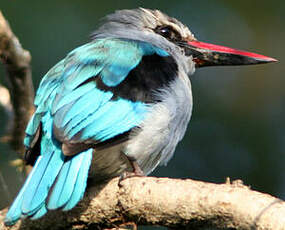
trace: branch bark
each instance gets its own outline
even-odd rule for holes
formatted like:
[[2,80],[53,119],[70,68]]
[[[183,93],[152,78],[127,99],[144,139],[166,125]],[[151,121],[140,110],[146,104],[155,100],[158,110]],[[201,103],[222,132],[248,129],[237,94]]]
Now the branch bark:
[[[200,229],[208,227],[214,227],[223,229],[264,230],[285,230],[285,202],[271,196],[254,191],[239,183],[216,184],[196,181],[188,179],[187,180],[163,178],[142,177],[144,178],[131,178],[124,180],[119,187],[117,178],[111,180],[108,184],[97,187],[93,187],[88,190],[83,201],[75,208],[69,212],[54,211],[45,217],[37,221],[25,220],[10,229],[0,225],[0,229],[6,230],[27,229],[96,229],[100,227],[114,227],[126,222],[134,222],[140,225],[157,225],[180,229]],[[5,209],[0,217],[0,222],[6,212]]]
[[[10,228],[4,226],[3,221],[7,209],[0,211],[0,229],[6,230],[47,229],[88,229],[113,228],[129,222],[133,222],[139,225],[158,225],[181,229],[198,229],[209,227],[250,230],[257,229],[278,230],[285,229],[285,202],[266,194],[253,191],[240,183],[215,184],[190,180],[144,177],[126,179],[118,186],[118,178],[113,179],[106,184],[94,187],[88,189],[82,202],[69,212],[55,211],[51,212],[43,218],[37,221],[25,220]],[[0,11],[0,57],[6,68],[8,75],[8,83],[14,115],[14,124],[11,135],[11,144],[16,151],[23,152],[22,141],[26,124],[34,110],[33,99],[34,94],[31,77],[30,58],[29,52],[23,49],[4,18]]]
[[34,111],[33,98],[34,100],[34,91],[32,82],[30,61],[31,63],[31,57],[29,52],[23,49],[18,39],[14,34],[11,29],[8,23],[5,19],[3,15],[0,10],[0,61],[4,64],[7,74],[7,78],[8,87],[10,94],[11,98],[11,102],[13,109],[13,121],[11,131],[6,139],[9,141],[13,149],[20,154],[21,158],[24,151],[23,142],[24,135],[26,126],[31,116]]
[[[5,87],[0,84],[0,104],[4,109],[6,113],[7,117],[9,117],[8,122],[6,125],[6,133],[10,133],[12,132],[13,122],[14,113],[13,112],[13,107],[11,103],[11,100],[9,90]],[[3,138],[2,139],[3,141]]]

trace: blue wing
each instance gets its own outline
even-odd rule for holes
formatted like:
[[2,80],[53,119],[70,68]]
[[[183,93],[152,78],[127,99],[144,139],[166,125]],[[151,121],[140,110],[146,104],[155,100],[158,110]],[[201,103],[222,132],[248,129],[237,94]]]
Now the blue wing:
[[167,52],[144,42],[113,39],[100,39],[87,44],[76,49],[49,71],[42,80],[35,99],[36,111],[28,125],[24,142],[30,155],[40,155],[37,159],[33,169],[6,216],[5,225],[12,225],[21,217],[29,217],[36,219],[44,215],[48,210],[60,208],[64,210],[69,210],[75,206],[83,196],[86,186],[88,172],[92,157],[92,149],[72,150],[64,154],[63,145],[70,143],[96,143],[103,142],[128,131],[140,124],[148,112],[148,106],[145,102],[130,100],[119,96],[114,89],[122,84],[131,71],[137,67],[144,56],[153,55],[164,57],[168,56]]
[[[107,39],[98,41],[94,44],[89,44],[74,51],[67,58],[66,63],[68,63],[63,74],[64,81],[57,93],[51,109],[54,120],[54,124],[56,132],[62,141],[82,142],[87,140],[104,141],[123,133],[131,129],[141,123],[147,111],[147,105],[139,101],[136,102],[121,98],[113,99],[116,95],[112,92],[99,89],[98,83],[102,82],[107,87],[116,87],[126,78],[130,71],[138,65],[144,55],[150,55],[154,54],[165,55],[169,55],[162,50],[142,42],[126,41],[115,39]],[[72,64],[76,61],[76,65]]]

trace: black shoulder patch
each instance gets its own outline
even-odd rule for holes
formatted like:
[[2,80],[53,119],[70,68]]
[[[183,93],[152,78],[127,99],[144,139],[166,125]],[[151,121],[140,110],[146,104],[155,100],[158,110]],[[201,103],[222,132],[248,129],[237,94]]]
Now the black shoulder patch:
[[147,103],[151,103],[156,101],[154,95],[154,91],[168,85],[172,81],[176,78],[178,69],[177,63],[175,62],[174,58],[170,56],[164,57],[163,57],[156,54],[152,55],[144,56],[137,67],[132,70],[128,75],[125,80],[115,87],[109,87],[105,85],[102,81],[100,77],[96,78],[97,88],[107,91],[110,91],[114,93],[113,99],[115,100],[119,97],[133,101],[139,101]]

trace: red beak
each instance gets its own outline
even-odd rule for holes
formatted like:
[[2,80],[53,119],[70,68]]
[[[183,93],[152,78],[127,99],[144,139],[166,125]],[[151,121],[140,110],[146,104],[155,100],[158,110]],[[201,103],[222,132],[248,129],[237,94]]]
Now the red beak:
[[276,62],[277,60],[273,58],[254,53],[249,52],[235,49],[218,45],[211,44],[197,41],[188,41],[185,48],[185,52],[187,56],[193,55],[192,56],[196,64],[196,67],[200,67],[216,65],[243,65],[260,64],[265,63]]

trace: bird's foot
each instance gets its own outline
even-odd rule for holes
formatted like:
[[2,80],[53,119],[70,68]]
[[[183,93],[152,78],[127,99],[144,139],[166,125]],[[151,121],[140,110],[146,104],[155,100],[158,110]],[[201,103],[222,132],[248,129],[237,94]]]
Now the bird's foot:
[[125,180],[126,179],[134,177],[143,177],[146,175],[142,174],[138,174],[134,172],[129,172],[125,171],[127,172],[122,173],[119,180],[118,184],[121,188],[122,186],[121,182]]
[[118,183],[120,187],[122,186],[121,183],[123,180],[134,177],[143,177],[145,176],[143,172],[136,161],[134,160],[129,159],[132,167],[133,168],[133,172],[126,171],[121,174],[119,181],[119,183]]

